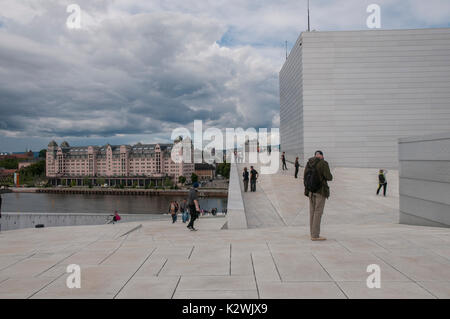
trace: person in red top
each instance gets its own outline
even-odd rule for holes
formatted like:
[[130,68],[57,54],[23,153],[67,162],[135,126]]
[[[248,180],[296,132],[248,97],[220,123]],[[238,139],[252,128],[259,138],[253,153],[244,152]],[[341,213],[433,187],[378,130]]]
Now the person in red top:
[[116,212],[115,210],[114,215],[109,215],[114,217],[112,219],[112,220],[107,223],[113,223],[117,222],[121,220],[121,218],[117,211]]

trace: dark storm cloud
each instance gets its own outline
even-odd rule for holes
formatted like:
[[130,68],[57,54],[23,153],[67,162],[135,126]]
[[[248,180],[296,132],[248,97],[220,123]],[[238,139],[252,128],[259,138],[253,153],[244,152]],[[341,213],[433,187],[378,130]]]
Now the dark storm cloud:
[[[127,0],[72,0],[20,1],[0,0],[0,151],[32,139],[39,142],[58,137],[84,142],[86,136],[111,137],[110,142],[117,139],[134,141],[135,136],[169,136],[174,127],[191,125],[194,119],[204,120],[205,126],[228,127],[277,127],[279,118],[278,72],[284,60],[284,41],[288,40],[290,46],[306,26],[306,7],[304,2],[295,0],[265,1],[249,1],[153,0],[149,1]],[[384,28],[410,28],[434,25],[448,25],[450,2],[446,0],[379,0]],[[323,30],[364,29],[367,16],[366,8],[371,0],[351,0],[341,1],[320,0],[311,2],[312,29]],[[80,5],[82,12],[82,30],[71,30],[66,27],[67,5],[75,2]]]
[[[186,126],[196,120],[222,127],[235,125],[270,124],[271,118],[264,110],[274,109],[276,104],[269,105],[256,97],[258,87],[273,70],[263,66],[265,62],[260,58],[252,59],[249,48],[234,50],[219,47],[216,42],[226,30],[217,21],[184,14],[170,13],[150,13],[105,18],[99,23],[92,19],[80,30],[68,30],[65,26],[66,13],[61,14],[66,7],[54,2],[24,24],[11,18],[0,31],[1,44],[0,57],[0,129],[7,130],[10,136],[47,136],[51,137],[114,136],[118,134],[131,134],[170,133],[170,129],[182,125]],[[259,111],[251,117],[246,116],[246,109]],[[276,93],[276,87],[269,89],[274,97]],[[252,75],[253,68],[259,69],[256,76]],[[252,95],[259,105],[252,105]]]

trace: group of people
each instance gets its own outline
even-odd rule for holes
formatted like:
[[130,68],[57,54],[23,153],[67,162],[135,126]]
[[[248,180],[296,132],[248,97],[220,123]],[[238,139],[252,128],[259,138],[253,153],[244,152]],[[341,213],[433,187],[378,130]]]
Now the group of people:
[[[188,222],[190,219],[190,212],[187,199],[184,199],[180,204],[176,201],[171,201],[169,205],[169,214],[171,215],[172,219],[172,223],[175,223],[177,220],[179,211],[181,214],[183,224],[184,223]],[[206,211],[203,209],[199,210],[199,215],[204,216],[202,215],[209,214],[216,216],[217,214],[217,208],[212,208],[211,211]],[[223,211],[221,212],[225,214],[225,210],[221,210]]]
[[177,216],[178,212],[181,212],[183,224],[189,221],[187,228],[193,231],[198,230],[194,226],[194,222],[199,216],[201,212],[199,203],[198,198],[198,192],[199,182],[194,182],[188,194],[188,198],[183,200],[180,204],[175,201],[170,202],[169,207],[169,212],[172,217],[172,223],[175,223],[177,220]]
[[243,174],[242,173],[243,176],[244,192],[248,192],[248,186],[250,180],[250,188],[251,192],[256,192],[256,182],[258,178],[258,173],[254,168],[252,165],[250,168],[250,173],[247,168],[248,167],[244,167]]
[[[295,164],[294,162],[295,171],[294,176],[297,180],[298,177],[299,169],[300,168],[299,157],[296,157]],[[288,170],[286,162],[286,159],[285,152],[283,152],[281,157],[282,165],[282,170]]]
[[171,215],[172,219],[172,223],[175,223],[177,220],[177,216],[179,211],[181,214],[183,223],[186,223],[189,219],[189,215],[187,207],[187,201],[185,198],[180,204],[176,201],[171,201],[169,205],[169,212]]

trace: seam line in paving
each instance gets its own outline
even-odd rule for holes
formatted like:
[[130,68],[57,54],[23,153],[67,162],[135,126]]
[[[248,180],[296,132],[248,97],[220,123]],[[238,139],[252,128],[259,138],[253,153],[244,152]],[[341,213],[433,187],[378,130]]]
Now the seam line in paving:
[[117,296],[123,289],[128,283],[142,267],[145,263],[151,256],[157,248],[154,248],[141,264],[137,269],[125,283],[114,296],[113,298],[114,300]]
[[345,299],[349,299],[349,297],[343,290],[339,285],[329,273],[326,269],[320,262],[317,258],[312,252],[311,254],[313,257],[322,268],[327,274],[330,278],[331,280],[339,289],[344,295],[347,298]]
[[374,252],[373,253],[374,257],[375,256],[394,269],[403,275],[410,280],[410,281],[415,283],[416,281],[412,278],[404,273],[387,261]]
[[16,264],[21,262],[22,261],[32,257],[32,256],[36,255],[36,252],[32,254],[21,259],[20,259],[13,263],[1,269],[0,268],[0,272],[12,266],[16,265]]
[[158,277],[160,273],[168,261],[168,259],[167,257],[164,263],[156,275]]
[[7,278],[6,278],[0,281],[0,285],[4,282],[10,279],[9,277]]
[[337,243],[349,252],[349,253],[353,253],[351,250],[337,240],[333,240]]
[[32,294],[28,297],[25,299],[29,299],[31,298],[38,293],[50,285],[57,280],[62,277],[65,273],[62,273],[53,280],[49,282],[49,283],[45,285],[37,291]]
[[271,257],[276,269],[278,275],[281,282],[283,282],[283,280],[280,273],[276,262],[269,245],[267,241],[266,240],[266,244],[268,248],[269,254],[270,252]]
[[39,274],[34,277],[38,277],[56,266],[65,260],[69,258],[77,253],[81,251],[85,248],[94,243],[98,241],[102,237],[100,237],[95,240],[89,243],[83,247],[81,248],[77,251],[73,253],[59,261],[55,264],[49,268],[45,270]]
[[38,277],[42,275],[43,274],[56,266],[65,260],[76,254],[78,252],[73,252],[73,253],[60,260],[56,263],[47,269],[43,271],[37,275],[33,276],[35,277]]
[[[426,251],[429,252],[430,252],[435,255],[441,258],[443,258],[449,261],[450,261],[450,257],[444,256],[445,255],[440,255],[440,254],[431,249],[431,250]],[[423,249],[426,249],[426,247],[423,247]]]
[[129,234],[141,228],[142,226],[142,224],[141,224],[137,226],[128,231],[121,235],[114,239],[117,239],[124,236]]
[[253,272],[255,282],[256,286],[257,294],[259,300],[261,298],[260,295],[258,284],[256,276],[256,272],[255,271],[253,257],[252,253],[250,253],[251,260]]
[[114,254],[115,254],[117,250],[119,250],[128,237],[128,235],[126,235],[126,236],[121,242],[119,246],[110,254],[103,259],[99,264],[100,265],[110,257]]
[[232,265],[231,266],[232,259],[231,261],[232,255],[232,245],[230,242],[230,247],[229,262],[229,274],[231,277],[231,273],[232,269],[231,267]]
[[389,252],[390,253],[392,253],[392,251],[378,243],[378,242],[371,238],[367,238],[381,248]]
[[441,299],[435,295],[429,290],[420,284],[420,282],[415,282],[415,284],[416,284],[420,287],[426,291],[430,294],[437,299]]
[[375,253],[373,253],[373,254],[387,264],[400,273],[410,280],[410,281],[414,283],[426,291],[430,294],[437,299],[440,299],[436,296],[431,292],[427,289],[421,285],[416,281],[412,278],[405,274],[401,271],[385,260]]
[[195,246],[195,244],[192,248],[188,257],[189,260],[194,250]]
[[174,296],[181,280],[181,276],[180,275],[174,290],[170,299],[173,299]]

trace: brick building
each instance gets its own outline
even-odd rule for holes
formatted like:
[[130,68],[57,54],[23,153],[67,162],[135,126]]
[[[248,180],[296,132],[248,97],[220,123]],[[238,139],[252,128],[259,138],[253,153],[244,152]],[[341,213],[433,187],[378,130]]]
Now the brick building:
[[96,185],[101,180],[111,186],[122,184],[129,186],[136,184],[142,187],[149,184],[160,185],[167,177],[177,182],[180,175],[189,179],[194,171],[194,164],[184,163],[175,163],[171,158],[173,144],[150,144],[122,145],[86,146],[78,146],[72,147],[65,141],[58,146],[55,141],[51,141],[48,146],[46,158],[46,175],[54,185],[76,182],[76,185],[81,185],[86,178]]

